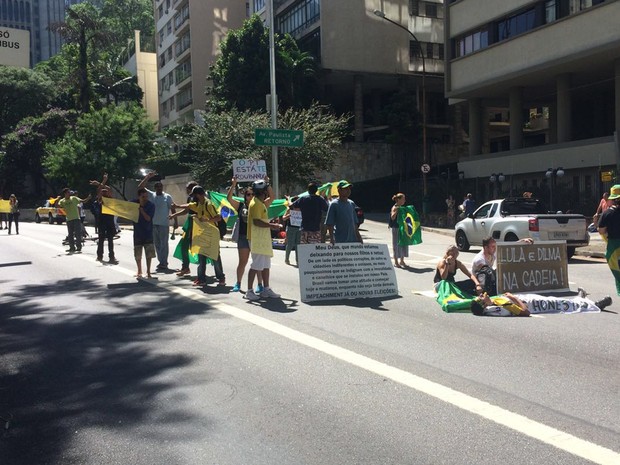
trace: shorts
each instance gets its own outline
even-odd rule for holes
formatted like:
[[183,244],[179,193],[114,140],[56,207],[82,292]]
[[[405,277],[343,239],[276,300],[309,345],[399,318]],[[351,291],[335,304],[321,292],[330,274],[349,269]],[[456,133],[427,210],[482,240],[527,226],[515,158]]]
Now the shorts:
[[240,235],[237,242],[238,246],[237,248],[240,249],[249,249],[250,247],[249,240],[248,242],[247,236],[242,236]]
[[251,264],[250,269],[257,271],[261,271],[265,269],[270,269],[271,261],[271,257],[266,255],[253,253],[251,254],[252,260]]
[[301,231],[301,237],[300,242],[301,244],[305,244],[322,243],[321,231]]
[[156,253],[154,245],[152,242],[140,244],[135,243],[141,241],[134,241],[134,256],[136,260],[142,260],[142,250],[144,247],[146,259],[152,259],[156,257]]

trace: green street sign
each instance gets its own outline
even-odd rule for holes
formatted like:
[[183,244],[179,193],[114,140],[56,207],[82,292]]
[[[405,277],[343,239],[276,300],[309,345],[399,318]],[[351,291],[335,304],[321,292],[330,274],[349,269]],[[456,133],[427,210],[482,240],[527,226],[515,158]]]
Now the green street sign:
[[278,129],[265,129],[261,128],[259,129],[255,129],[255,144],[262,146],[298,147],[303,147],[304,139],[303,131],[298,130]]

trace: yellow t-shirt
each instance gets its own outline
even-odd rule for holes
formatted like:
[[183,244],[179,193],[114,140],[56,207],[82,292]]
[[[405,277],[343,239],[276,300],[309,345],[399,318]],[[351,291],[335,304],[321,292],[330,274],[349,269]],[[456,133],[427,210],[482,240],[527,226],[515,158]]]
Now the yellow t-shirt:
[[262,228],[254,225],[254,219],[259,219],[267,223],[269,222],[267,209],[263,202],[255,197],[250,203],[248,211],[247,237],[250,242],[250,248],[253,253],[264,255],[273,256],[273,251],[270,228]]
[[499,306],[504,308],[509,311],[514,315],[520,315],[523,311],[520,306],[516,304],[508,298],[503,296],[498,296],[490,298],[495,306]]
[[209,200],[205,199],[205,202],[201,203],[197,202],[192,202],[188,204],[188,209],[197,214],[198,219],[204,219],[202,218],[210,219],[217,216],[217,212],[215,208]]

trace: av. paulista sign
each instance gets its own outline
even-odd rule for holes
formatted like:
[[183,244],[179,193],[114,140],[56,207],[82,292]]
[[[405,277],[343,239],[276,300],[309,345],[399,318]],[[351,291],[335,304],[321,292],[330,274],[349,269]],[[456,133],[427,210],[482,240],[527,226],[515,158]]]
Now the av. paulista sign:
[[30,32],[26,30],[0,27],[0,65],[28,68],[30,67]]

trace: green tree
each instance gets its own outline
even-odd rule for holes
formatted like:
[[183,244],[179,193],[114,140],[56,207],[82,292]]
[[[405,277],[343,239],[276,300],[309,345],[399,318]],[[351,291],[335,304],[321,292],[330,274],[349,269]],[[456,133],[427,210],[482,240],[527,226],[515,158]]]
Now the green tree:
[[[240,110],[265,110],[266,94],[270,93],[269,60],[269,42],[268,31],[259,17],[255,15],[245,21],[241,29],[230,31],[221,45],[221,52],[216,61],[210,68],[208,79],[212,81],[212,86],[206,90],[210,106],[214,110],[236,108]],[[298,107],[307,107],[317,97],[317,70],[315,61],[311,55],[300,51],[294,39],[288,35],[282,36],[276,34],[276,84],[281,108]]]
[[62,139],[46,146],[47,154],[43,163],[50,177],[81,190],[87,189],[89,179],[99,179],[103,171],[108,172],[113,182],[124,182],[129,177],[133,176],[142,162],[154,153],[154,129],[143,108],[135,104],[118,106],[111,105],[80,116],[73,131],[68,131]]
[[135,29],[141,31],[141,44],[143,51],[155,52],[155,25],[153,5],[153,0],[104,0],[101,4],[101,14],[106,20],[113,39],[113,47],[109,50],[116,56],[122,56],[127,57],[127,53],[128,41],[133,43],[134,33]]
[[383,121],[390,127],[390,133],[386,138],[386,142],[397,144],[410,144],[419,141],[420,137],[421,126],[420,122],[421,116],[417,109],[417,102],[414,93],[401,91],[394,94],[387,105],[383,108],[381,116]]
[[[271,148],[254,145],[254,129],[269,126],[269,116],[261,112],[241,111],[233,109],[221,113],[211,112],[203,113],[205,125],[189,124],[173,128],[167,131],[166,135],[179,149],[177,156],[180,163],[188,167],[194,177],[206,187],[213,189],[225,184],[229,181],[232,174],[232,162],[236,159],[264,159],[271,173]],[[304,146],[300,148],[281,148],[279,154],[279,176],[281,185],[289,189],[297,185],[305,185],[317,170],[326,170],[331,168],[338,148],[346,132],[349,116],[338,117],[330,113],[326,107],[314,103],[309,109],[289,109],[279,115],[282,127],[290,127],[304,131]]]
[[111,43],[111,34],[107,28],[107,24],[96,7],[89,3],[79,3],[67,9],[67,18],[65,22],[54,23],[49,26],[50,30],[57,32],[70,44],[76,44],[78,51],[78,61],[77,66],[79,89],[79,108],[84,113],[89,112],[92,93],[89,71],[91,60],[89,60],[89,52]]
[[42,162],[46,144],[60,139],[75,122],[77,118],[77,112],[53,109],[39,116],[26,118],[20,121],[17,128],[2,139],[6,151],[4,160],[0,165],[0,178],[4,185],[2,191],[10,190],[15,191],[22,189],[25,177],[29,174],[34,186],[35,196],[40,197],[43,192],[43,185],[47,185],[51,190],[56,190],[54,186],[49,183],[44,173]]
[[39,115],[46,110],[52,99],[53,83],[44,74],[27,69],[4,66],[0,65],[0,136],[4,135],[17,125],[20,120],[28,116]]

